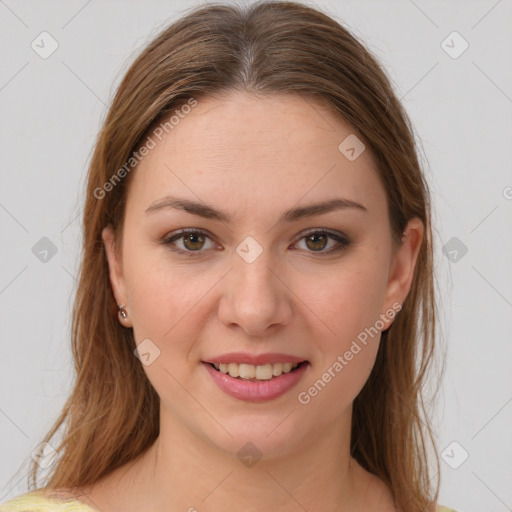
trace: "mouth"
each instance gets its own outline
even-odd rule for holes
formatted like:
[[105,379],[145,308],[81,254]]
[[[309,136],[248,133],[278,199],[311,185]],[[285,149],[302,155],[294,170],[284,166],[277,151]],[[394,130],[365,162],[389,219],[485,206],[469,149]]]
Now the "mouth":
[[306,378],[310,365],[309,361],[291,362],[290,361],[269,363],[257,365],[243,363],[202,361],[203,367],[220,390],[233,398],[247,402],[264,402],[276,399],[292,390],[301,380]]
[[284,374],[292,373],[296,371],[300,368],[308,364],[308,361],[303,361],[299,363],[285,362],[279,362],[270,364],[256,365],[232,362],[230,363],[206,363],[218,372],[240,380],[253,381],[268,381],[277,378]]

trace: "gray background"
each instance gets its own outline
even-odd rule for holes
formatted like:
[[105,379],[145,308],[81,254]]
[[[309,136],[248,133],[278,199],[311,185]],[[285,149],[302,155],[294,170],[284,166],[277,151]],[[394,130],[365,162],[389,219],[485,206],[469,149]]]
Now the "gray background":
[[[462,511],[512,511],[512,336],[512,214],[511,138],[512,134],[512,1],[362,1],[314,2],[339,19],[369,46],[391,75],[423,146],[425,170],[433,192],[437,267],[442,294],[441,342],[446,348],[446,373],[434,411],[441,461],[441,503]],[[71,385],[70,316],[79,253],[82,194],[87,163],[105,110],[123,73],[138,52],[158,30],[197,2],[157,1],[28,1],[0,0],[0,67],[1,151],[0,224],[1,228],[0,303],[1,346],[0,373],[0,502],[25,491],[27,459],[55,420]],[[49,51],[52,42],[40,32],[47,31],[59,47],[45,60],[31,48],[32,41]],[[56,254],[39,252],[43,236],[52,241]]]

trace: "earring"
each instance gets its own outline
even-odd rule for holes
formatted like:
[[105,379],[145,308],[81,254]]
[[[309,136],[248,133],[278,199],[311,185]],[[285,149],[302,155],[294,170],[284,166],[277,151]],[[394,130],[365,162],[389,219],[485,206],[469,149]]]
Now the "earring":
[[126,319],[127,317],[127,313],[125,309],[125,304],[118,306],[119,311],[118,312],[122,319]]

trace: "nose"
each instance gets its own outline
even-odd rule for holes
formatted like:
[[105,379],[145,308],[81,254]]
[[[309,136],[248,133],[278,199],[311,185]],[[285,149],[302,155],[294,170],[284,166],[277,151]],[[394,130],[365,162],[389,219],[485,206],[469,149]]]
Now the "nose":
[[264,251],[256,260],[249,263],[239,256],[235,255],[232,269],[223,281],[224,288],[218,311],[219,318],[222,323],[231,329],[237,326],[245,331],[249,336],[267,336],[270,330],[287,325],[291,322],[293,311],[293,294],[286,284],[285,277],[279,269],[266,255],[266,251]]

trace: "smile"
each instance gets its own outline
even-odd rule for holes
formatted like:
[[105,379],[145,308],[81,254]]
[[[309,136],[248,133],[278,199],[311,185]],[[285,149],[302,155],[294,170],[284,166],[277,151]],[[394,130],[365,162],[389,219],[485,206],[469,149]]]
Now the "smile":
[[231,363],[223,363],[201,362],[204,368],[221,391],[236,399],[251,402],[263,402],[275,399],[287,393],[303,379],[310,366],[308,361],[289,363],[270,363],[259,365]]
[[231,377],[249,380],[269,380],[280,375],[289,373],[298,367],[300,363],[295,363],[287,362],[283,363],[279,362],[278,363],[259,365],[231,363],[212,364],[219,371],[225,374],[229,374]]

